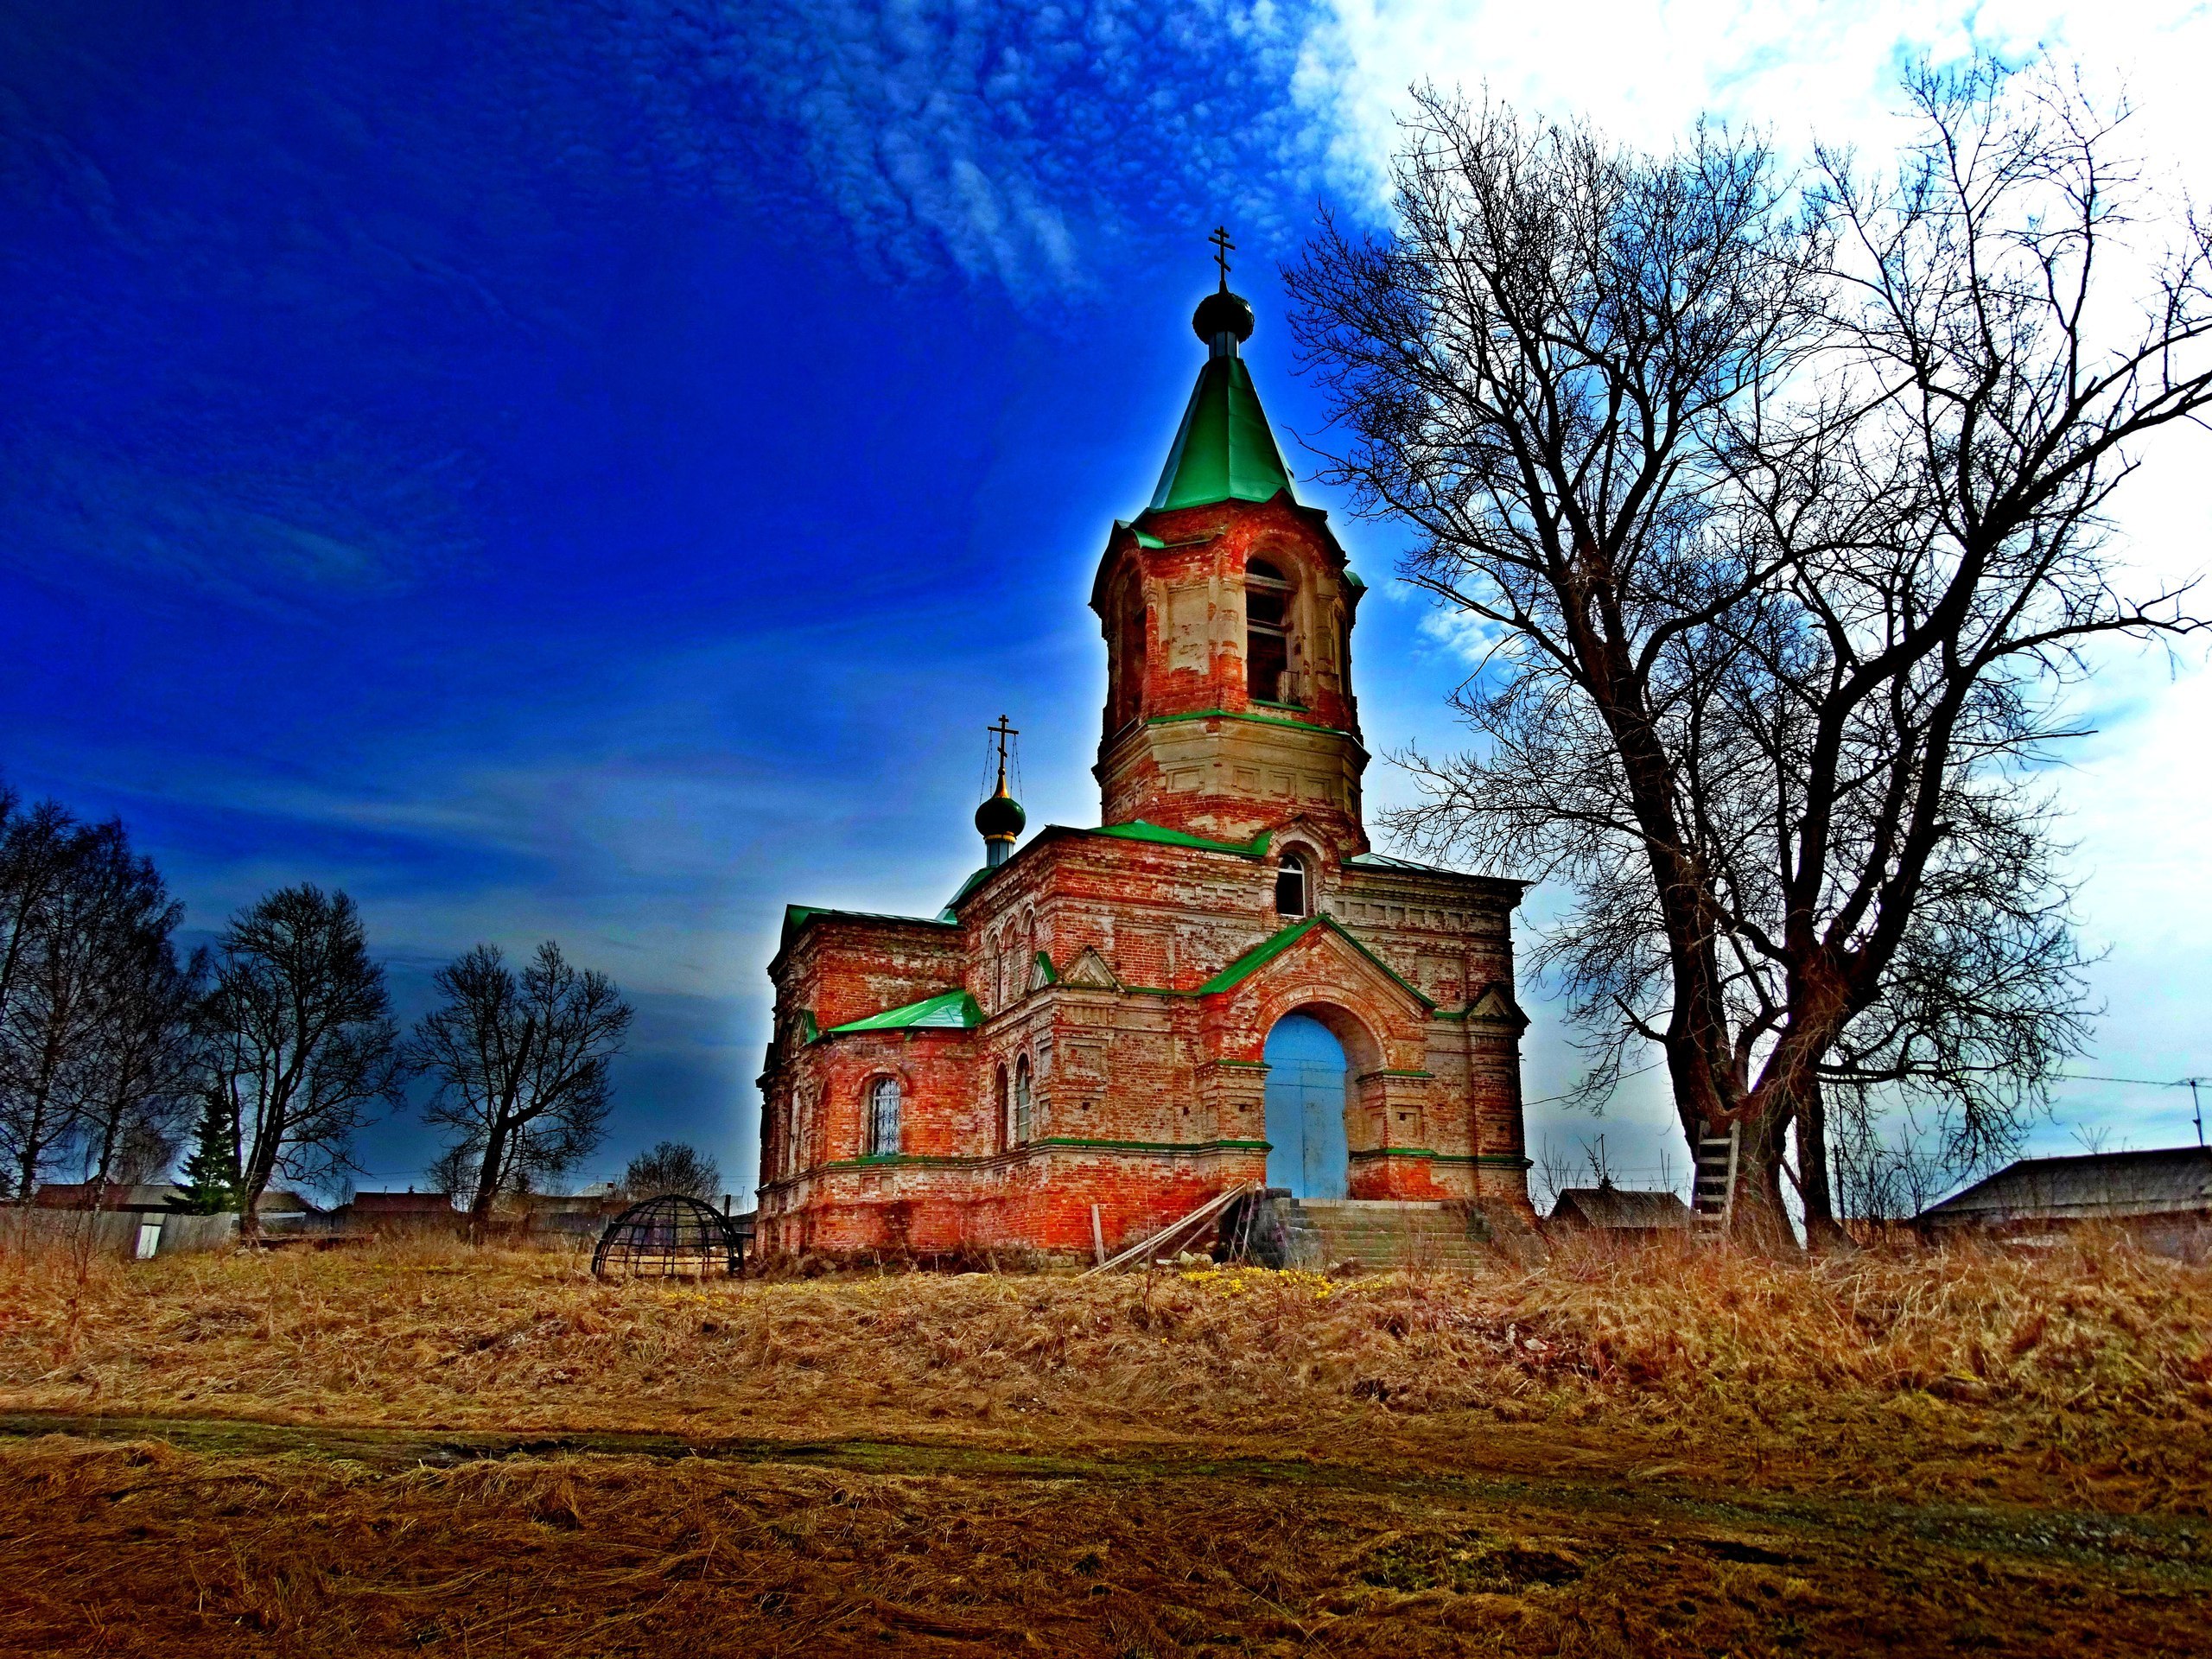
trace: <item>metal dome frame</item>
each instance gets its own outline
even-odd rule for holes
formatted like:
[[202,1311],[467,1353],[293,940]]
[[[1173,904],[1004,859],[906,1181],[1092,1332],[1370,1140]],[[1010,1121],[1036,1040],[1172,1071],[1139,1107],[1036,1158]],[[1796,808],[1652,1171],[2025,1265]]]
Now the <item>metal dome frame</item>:
[[594,1277],[702,1278],[720,1274],[735,1278],[742,1272],[742,1240],[723,1215],[690,1195],[667,1192],[631,1205],[606,1226],[594,1249],[590,1268]]

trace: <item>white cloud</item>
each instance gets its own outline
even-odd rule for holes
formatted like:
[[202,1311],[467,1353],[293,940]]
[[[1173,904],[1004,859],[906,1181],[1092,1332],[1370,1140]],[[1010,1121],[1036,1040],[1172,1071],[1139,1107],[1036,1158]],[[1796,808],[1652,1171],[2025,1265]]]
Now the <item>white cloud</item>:
[[2142,108],[2145,141],[2158,153],[2196,154],[2210,124],[2196,91],[2212,54],[2212,9],[2177,0],[2126,0],[2096,6],[2027,0],[1931,5],[1891,0],[1843,6],[1812,0],[1645,0],[1645,3],[1537,7],[1410,0],[1334,0],[1332,16],[1309,35],[1296,86],[1300,102],[1337,127],[1340,151],[1379,180],[1395,138],[1394,113],[1415,80],[1480,89],[1549,117],[1587,116],[1624,138],[1662,147],[1704,114],[1768,126],[1784,144],[1801,145],[1809,134],[1886,149],[1897,67],[1923,54],[1942,61],[1982,49],[2017,59],[2044,47],[2109,84],[2126,84]]

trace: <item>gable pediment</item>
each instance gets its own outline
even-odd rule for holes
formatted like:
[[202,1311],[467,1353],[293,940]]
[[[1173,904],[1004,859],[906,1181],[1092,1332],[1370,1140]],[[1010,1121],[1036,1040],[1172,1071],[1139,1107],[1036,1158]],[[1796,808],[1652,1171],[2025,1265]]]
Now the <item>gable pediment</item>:
[[1486,1021],[1507,1025],[1517,1033],[1526,1028],[1530,1022],[1503,982],[1495,982],[1484,988],[1469,1004],[1461,1017],[1471,1021]]
[[1425,1017],[1434,1010],[1434,1003],[1331,917],[1320,913],[1287,927],[1236,959],[1199,988],[1201,996],[1226,993],[1268,973],[1278,963],[1288,959],[1303,967],[1315,950],[1325,952],[1351,971],[1413,1005]]
[[1086,945],[1061,976],[1061,982],[1068,986],[1090,989],[1121,990],[1122,986],[1110,967],[1095,947]]

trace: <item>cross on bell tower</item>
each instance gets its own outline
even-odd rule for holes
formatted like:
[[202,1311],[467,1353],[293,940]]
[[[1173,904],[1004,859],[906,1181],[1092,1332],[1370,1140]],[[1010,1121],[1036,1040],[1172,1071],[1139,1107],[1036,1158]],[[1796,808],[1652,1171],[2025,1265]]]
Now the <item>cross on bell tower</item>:
[[1215,257],[1218,268],[1220,291],[1227,292],[1226,278],[1230,268],[1227,257],[1228,253],[1234,251],[1236,245],[1230,238],[1224,226],[1217,226],[1207,239],[1216,247]]

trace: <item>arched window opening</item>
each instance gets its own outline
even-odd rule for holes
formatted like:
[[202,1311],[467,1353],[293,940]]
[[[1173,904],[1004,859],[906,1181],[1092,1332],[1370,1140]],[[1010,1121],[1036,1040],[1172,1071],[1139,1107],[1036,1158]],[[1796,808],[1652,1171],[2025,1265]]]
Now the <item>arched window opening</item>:
[[1026,1143],[1030,1140],[1033,1128],[1033,1084],[1029,1058],[1025,1055],[1018,1058],[1014,1073],[1013,1094],[1013,1138],[1016,1143]]
[[1004,1151],[1015,1139],[1010,1114],[1011,1107],[1007,1070],[1001,1064],[995,1070],[995,1135],[999,1150]]
[[1037,957],[1039,954],[1037,923],[1034,912],[1031,911],[1026,918],[1024,951],[1020,966],[1019,982],[1023,992],[1037,988]]
[[1118,604],[1118,633],[1111,726],[1116,732],[1141,713],[1147,650],[1147,621],[1141,582],[1132,580],[1122,588]]
[[867,1154],[875,1156],[896,1154],[899,1150],[901,1095],[899,1079],[887,1076],[875,1078],[869,1085],[866,1129]]
[[1277,872],[1275,889],[1275,906],[1279,913],[1287,917],[1302,917],[1308,912],[1309,899],[1307,868],[1304,855],[1293,850],[1282,855]]
[[1295,702],[1290,669],[1290,626],[1293,586],[1276,565],[1255,558],[1247,563],[1246,582],[1248,689],[1250,697],[1263,702],[1288,703]]

